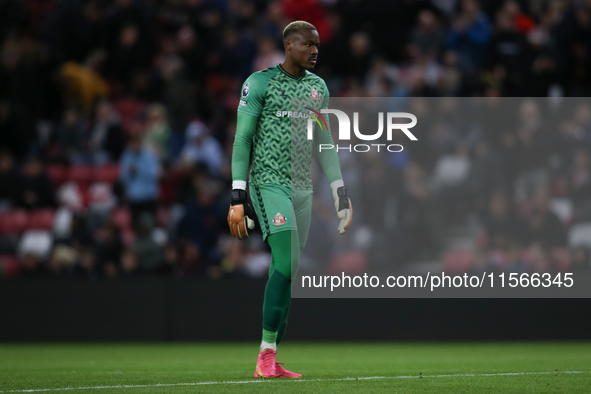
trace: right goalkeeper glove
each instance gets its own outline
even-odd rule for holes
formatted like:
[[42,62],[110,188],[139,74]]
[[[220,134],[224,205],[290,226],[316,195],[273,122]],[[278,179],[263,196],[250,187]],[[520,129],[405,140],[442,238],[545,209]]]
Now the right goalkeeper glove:
[[338,231],[341,235],[347,232],[351,225],[353,213],[353,209],[352,204],[347,194],[346,190],[344,186],[337,186],[333,188],[333,196],[335,203],[335,207],[337,214],[338,218],[341,219],[338,227]]
[[249,202],[246,190],[234,189],[231,193],[231,207],[230,205],[227,221],[233,236],[239,239],[248,238],[248,229],[254,229],[255,225],[254,219],[254,210]]

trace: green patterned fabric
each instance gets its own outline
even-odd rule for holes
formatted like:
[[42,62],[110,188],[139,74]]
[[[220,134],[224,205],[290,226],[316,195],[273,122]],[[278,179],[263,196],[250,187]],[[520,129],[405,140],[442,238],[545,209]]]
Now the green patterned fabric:
[[[297,189],[312,190],[310,171],[313,147],[321,141],[316,137],[312,141],[307,139],[307,123],[310,111],[304,107],[312,108],[317,111],[327,107],[329,94],[327,87],[321,78],[307,71],[302,77],[297,78],[289,74],[278,65],[252,74],[243,84],[238,112],[258,118],[252,141],[252,164],[249,183],[253,185],[272,184]],[[234,163],[240,163],[239,167],[244,167],[244,160],[236,160],[233,154],[233,180],[243,180],[244,168],[235,168]],[[329,132],[323,129],[322,142],[333,143]],[[341,179],[340,169],[335,173],[326,175],[332,183],[335,178]],[[334,151],[334,160],[338,169],[338,159]],[[233,148],[238,149],[236,141]],[[237,132],[237,141],[241,141]],[[315,127],[315,134],[319,131]]]

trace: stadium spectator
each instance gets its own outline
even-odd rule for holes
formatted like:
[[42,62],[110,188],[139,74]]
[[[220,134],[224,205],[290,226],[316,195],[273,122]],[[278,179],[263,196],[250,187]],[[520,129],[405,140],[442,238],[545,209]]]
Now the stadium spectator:
[[468,74],[473,74],[481,67],[485,59],[487,46],[489,42],[491,34],[491,27],[487,16],[480,10],[480,6],[476,0],[461,0],[461,12],[453,19],[447,38],[447,46],[457,52],[459,57],[459,68],[464,72]]
[[535,243],[547,247],[560,246],[562,247],[567,245],[567,234],[565,228],[556,215],[549,208],[549,198],[546,190],[540,189],[535,192],[532,202],[532,208],[526,218],[526,224],[522,236],[523,245],[531,245]]
[[160,161],[167,161],[169,158],[169,149],[171,134],[170,124],[168,124],[166,107],[160,104],[152,104],[147,109],[147,120],[146,129],[144,137],[144,142],[155,150],[158,154]]
[[589,152],[584,149],[580,149],[575,154],[572,165],[568,172],[567,178],[569,191],[569,195],[572,196],[574,207],[574,216],[576,221],[591,221],[591,164],[589,158]]
[[67,62],[62,65],[60,72],[64,82],[63,89],[64,102],[69,105],[79,105],[85,115],[89,115],[91,112],[96,100],[104,98],[108,95],[109,89],[107,82],[103,79],[101,75],[89,67],[73,62]]
[[276,42],[272,39],[268,37],[262,37],[259,41],[257,45],[257,49],[258,53],[256,58],[255,58],[252,70],[255,71],[259,71],[278,64],[282,62],[284,58],[284,54],[277,49]]
[[124,132],[119,123],[118,115],[113,109],[112,104],[108,101],[104,100],[97,104],[96,109],[95,121],[90,132],[89,140],[90,142],[90,153],[91,155],[90,162],[94,164],[103,164],[107,162],[118,161],[125,147],[125,139]]
[[261,278],[267,276],[271,262],[271,253],[265,249],[263,240],[261,236],[253,236],[248,239],[246,254],[243,264],[243,268],[250,277],[255,278]]
[[16,192],[17,191],[15,187],[18,183],[18,173],[14,164],[14,159],[9,150],[2,150],[0,153],[0,212],[16,205],[18,196]]
[[50,275],[49,269],[48,269],[46,264],[43,263],[41,258],[32,254],[25,253],[21,256],[20,261],[19,271],[19,275],[24,278],[31,278],[46,277]]
[[399,199],[398,210],[399,224],[396,237],[398,249],[397,253],[398,261],[406,261],[417,256],[421,250],[435,251],[438,246],[436,233],[437,229],[434,196],[429,186],[428,180],[422,168],[416,163],[410,163],[404,168],[403,177],[403,186]]
[[484,225],[484,229],[487,240],[487,246],[492,249],[502,249],[510,247],[518,243],[524,224],[519,218],[517,214],[510,206],[506,195],[502,193],[495,193],[490,198],[487,209],[483,214],[482,221]]
[[176,38],[176,43],[178,50],[178,54],[184,62],[189,78],[192,80],[198,81],[201,86],[204,83],[207,71],[206,58],[206,50],[202,41],[199,36],[195,33],[195,29],[191,26],[187,25],[179,29]]
[[120,231],[111,223],[106,223],[96,231],[95,239],[96,245],[96,256],[98,264],[102,267],[105,275],[108,276],[117,276],[120,266],[120,260],[124,247],[123,242],[122,244]]
[[155,153],[149,148],[142,143],[142,137],[139,135],[132,136],[127,148],[123,154],[120,161],[120,179],[123,185],[126,197],[131,211],[134,224],[137,224],[141,213],[146,212],[154,216],[156,211],[159,192],[158,182],[160,167],[158,159]]
[[217,53],[218,61],[217,65],[220,72],[226,76],[230,76],[239,77],[239,79],[246,79],[251,71],[256,54],[256,48],[255,44],[248,36],[239,34],[235,29],[229,28],[224,32],[221,45]]
[[102,277],[103,274],[100,266],[98,263],[94,248],[89,247],[81,250],[79,259],[79,263],[76,265],[76,269],[74,275],[81,278],[85,278],[91,280],[96,280]]
[[152,273],[162,268],[163,262],[163,249],[156,241],[153,234],[154,226],[154,218],[150,215],[144,212],[139,217],[137,225],[136,237],[131,249],[132,249],[141,267],[141,271],[145,273]]
[[[176,136],[176,140],[182,141],[182,134],[185,130],[193,115],[194,97],[191,85],[187,79],[185,73],[186,69],[181,58],[174,56],[169,56],[163,60],[159,68],[163,84],[162,93],[162,101],[167,108],[168,116],[168,120],[172,130]],[[174,158],[178,153],[182,146],[182,142],[175,144],[170,153]]]
[[434,60],[441,54],[445,46],[445,33],[434,13],[430,10],[422,10],[418,16],[418,23],[412,30],[410,34],[410,52],[418,51],[418,54],[422,55]]
[[161,275],[165,275],[175,277],[181,277],[183,274],[178,248],[176,244],[172,243],[167,243],[164,248],[163,255],[163,263],[160,267],[153,271],[154,274]]
[[[184,206],[184,215],[179,223],[177,232],[179,239],[185,240],[189,243],[198,247],[200,255],[207,259],[219,259],[217,246],[218,238],[221,233],[224,221],[220,218],[225,218],[225,207],[223,204],[223,200],[219,200],[219,186],[209,179],[204,179],[195,186],[196,190],[195,197],[191,198]],[[187,244],[184,251],[189,254],[192,254],[192,250]]]
[[33,158],[25,164],[23,173],[18,183],[13,186],[17,191],[17,202],[18,206],[29,209],[52,207],[56,207],[56,199],[54,186],[52,182],[44,171],[43,164],[39,158]]
[[9,150],[14,155],[17,160],[23,160],[25,156],[29,153],[30,145],[33,134],[33,124],[27,113],[22,107],[2,98],[3,95],[0,94],[0,134],[2,137],[0,140],[0,147]]
[[131,278],[140,276],[142,274],[140,265],[138,261],[138,257],[135,254],[132,249],[125,249],[121,256],[121,276],[125,278]]
[[362,79],[370,68],[372,57],[373,59],[373,52],[371,38],[367,33],[361,32],[357,32],[350,37],[349,44],[349,52],[351,55],[341,67],[344,76],[347,77]]
[[518,32],[514,22],[514,16],[506,12],[498,12],[496,19],[495,30],[491,37],[490,48],[490,53],[487,60],[490,68],[503,75],[504,85],[504,92],[517,94],[522,86],[523,80],[521,77],[522,71],[526,66],[526,37]]
[[71,106],[64,111],[62,122],[56,129],[57,145],[59,157],[63,162],[70,164],[78,163],[84,161],[82,156],[80,154],[87,144],[85,124],[81,113],[75,106]]
[[181,152],[179,161],[182,163],[202,163],[206,164],[209,172],[214,175],[218,176],[221,174],[223,163],[223,152],[219,143],[216,139],[209,134],[209,131],[202,121],[195,120],[188,125],[186,132],[186,142],[182,152]]
[[132,79],[134,73],[147,67],[150,62],[150,55],[146,40],[142,37],[142,33],[137,25],[131,23],[124,26],[120,31],[118,41],[111,54],[107,65],[108,75],[121,83],[121,92],[128,92],[131,85]]

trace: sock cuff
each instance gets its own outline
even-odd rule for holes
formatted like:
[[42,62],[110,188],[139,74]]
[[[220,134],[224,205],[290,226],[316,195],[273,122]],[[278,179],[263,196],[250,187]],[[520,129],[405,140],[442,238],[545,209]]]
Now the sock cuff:
[[276,342],[278,332],[276,331],[274,332],[263,329],[262,340],[270,344],[275,344]]

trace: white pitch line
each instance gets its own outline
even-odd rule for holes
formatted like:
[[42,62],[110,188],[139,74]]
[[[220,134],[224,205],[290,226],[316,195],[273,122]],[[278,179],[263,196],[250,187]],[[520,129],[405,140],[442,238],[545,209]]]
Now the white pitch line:
[[241,381],[199,382],[187,383],[154,384],[150,385],[121,385],[105,386],[83,387],[73,387],[40,389],[29,389],[0,391],[0,393],[20,393],[37,392],[78,390],[103,389],[134,388],[168,387],[175,386],[190,386],[211,385],[234,384],[265,383],[278,382],[325,382],[344,381],[361,380],[384,379],[405,379],[428,378],[465,377],[481,377],[504,376],[531,375],[570,374],[580,374],[591,373],[591,371],[555,371],[553,372],[522,372],[471,374],[424,375],[390,376],[392,377],[383,376],[338,378],[334,379],[278,379],[274,380],[270,379],[264,379]]

